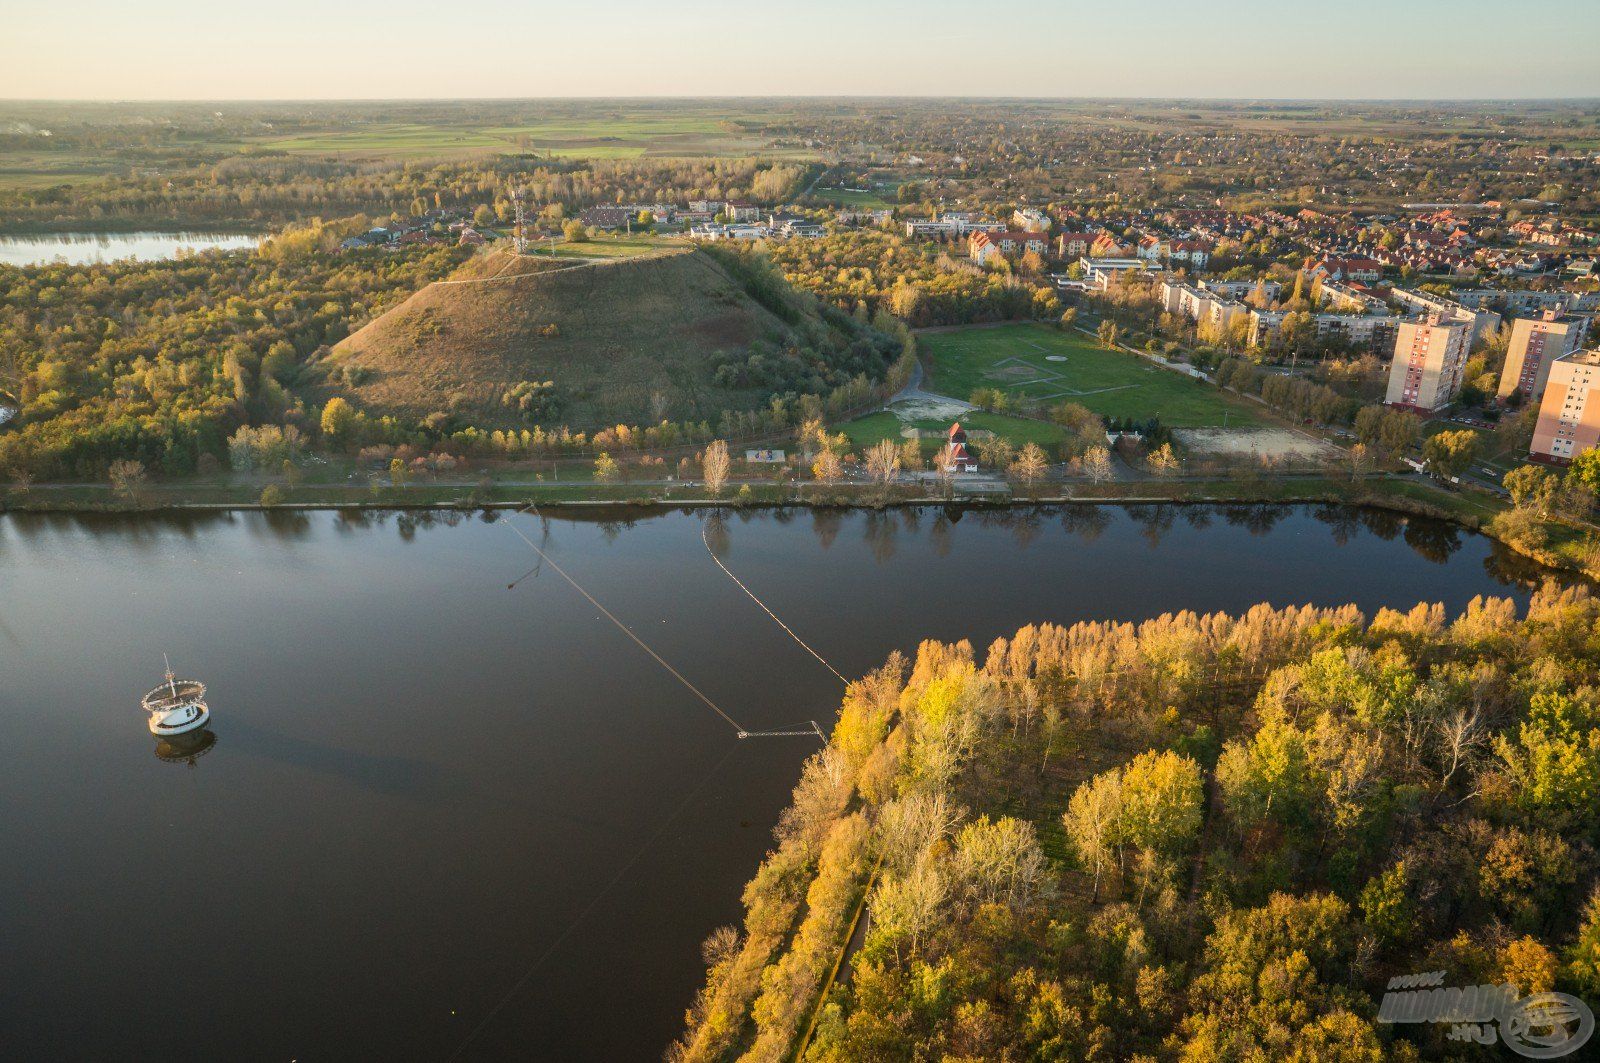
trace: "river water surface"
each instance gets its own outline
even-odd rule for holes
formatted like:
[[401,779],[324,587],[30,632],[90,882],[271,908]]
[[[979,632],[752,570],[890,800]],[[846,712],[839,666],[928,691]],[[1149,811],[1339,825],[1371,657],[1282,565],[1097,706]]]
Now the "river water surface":
[[[739,897],[814,740],[736,738],[732,727],[676,684],[557,576],[506,526],[511,520],[746,728],[831,720],[841,685],[754,606],[706,557],[700,513],[643,516],[620,511],[582,520],[483,515],[243,514],[167,518],[0,516],[0,1055],[11,1058],[346,1060],[467,1059],[654,1060],[677,1031],[702,974],[697,945],[713,927],[739,918]],[[713,535],[730,567],[840,670],[855,676],[926,637],[986,642],[1027,622],[1146,618],[1173,609],[1241,611],[1256,602],[1461,607],[1477,593],[1527,597],[1489,541],[1438,523],[1349,510],[1161,507],[1020,512],[750,512],[733,516]],[[136,703],[159,679],[165,651],[180,674],[209,683],[215,743],[198,757],[156,748]]]

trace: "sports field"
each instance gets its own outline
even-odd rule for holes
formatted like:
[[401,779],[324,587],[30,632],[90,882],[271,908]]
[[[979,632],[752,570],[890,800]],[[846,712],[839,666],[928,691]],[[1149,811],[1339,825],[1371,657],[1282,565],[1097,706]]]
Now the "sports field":
[[[1054,448],[1064,437],[1064,430],[1052,423],[973,410],[954,418],[967,428],[980,431],[987,430],[1019,447],[1029,442],[1036,442],[1053,454]],[[925,432],[944,433],[950,426],[952,420],[936,419],[918,419],[907,422],[886,409],[836,426],[832,430],[846,434],[853,449],[863,451],[883,439],[891,439],[898,443],[903,440],[902,430],[909,425]],[[922,445],[925,454],[935,454],[941,445],[941,439],[924,437]]]
[[1106,349],[1088,336],[1037,324],[1015,324],[989,328],[972,328],[919,335],[919,346],[932,362],[932,378],[923,384],[927,390],[964,399],[980,388],[998,388],[1021,399],[1054,403],[1072,401],[1108,417],[1145,419],[1155,417],[1170,427],[1246,427],[1261,423],[1251,406],[1204,384],[1130,354]]

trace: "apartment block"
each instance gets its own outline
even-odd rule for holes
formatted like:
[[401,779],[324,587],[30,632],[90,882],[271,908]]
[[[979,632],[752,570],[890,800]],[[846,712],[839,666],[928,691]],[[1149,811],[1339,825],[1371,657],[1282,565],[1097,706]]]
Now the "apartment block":
[[1536,318],[1520,318],[1515,320],[1497,393],[1502,400],[1519,391],[1524,399],[1538,400],[1544,391],[1551,367],[1559,359],[1578,350],[1586,337],[1590,319],[1551,309],[1543,312]]
[[1431,313],[1419,319],[1401,322],[1397,327],[1386,400],[1389,405],[1425,412],[1437,411],[1453,401],[1461,386],[1470,338],[1470,321]]
[[1575,351],[1552,361],[1530,450],[1534,458],[1563,463],[1600,444],[1600,350]]

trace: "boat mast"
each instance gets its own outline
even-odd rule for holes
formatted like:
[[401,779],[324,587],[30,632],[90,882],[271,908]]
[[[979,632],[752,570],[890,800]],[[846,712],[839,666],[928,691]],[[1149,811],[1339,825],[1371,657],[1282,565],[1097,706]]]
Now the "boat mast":
[[176,698],[175,681],[175,676],[170,667],[170,661],[167,654],[164,651],[163,655],[165,670],[165,676],[169,685],[169,690],[172,696]]

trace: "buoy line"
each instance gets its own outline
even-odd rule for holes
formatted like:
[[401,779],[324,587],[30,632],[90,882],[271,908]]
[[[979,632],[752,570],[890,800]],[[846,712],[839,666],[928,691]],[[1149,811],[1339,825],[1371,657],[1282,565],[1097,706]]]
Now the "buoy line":
[[847,686],[850,681],[819,653],[802,639],[733,573],[716,555],[709,542],[708,535],[708,523],[702,522],[702,541],[715,564],[753,601],[799,645]]
[[[603,605],[514,524],[510,524],[511,529],[567,582],[617,627],[700,700],[731,725],[739,739],[762,737],[816,737],[826,743],[827,737],[815,720],[806,720],[774,730],[751,731],[741,725],[646,643],[630,628]],[[512,589],[529,576],[537,573],[537,568],[508,584],[508,589]],[[529,512],[542,520],[535,504],[531,503],[517,514]],[[802,724],[806,725],[805,729],[796,729]]]
[[742,739],[752,734],[654,650],[583,587],[513,523],[508,522],[511,529],[559,575],[637,645],[708,707],[727,722]]

